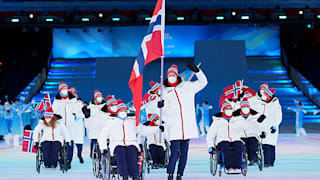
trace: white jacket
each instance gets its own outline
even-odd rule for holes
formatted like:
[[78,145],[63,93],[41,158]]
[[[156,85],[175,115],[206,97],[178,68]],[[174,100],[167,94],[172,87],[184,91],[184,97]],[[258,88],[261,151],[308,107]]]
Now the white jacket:
[[207,134],[206,139],[208,147],[212,147],[219,144],[220,142],[224,141],[233,142],[237,141],[241,141],[241,137],[245,128],[244,126],[245,124],[243,119],[238,117],[232,117],[229,121],[222,117],[221,114],[223,113],[218,113],[217,115],[213,116],[213,122],[210,127]]
[[164,106],[163,115],[164,113],[164,119],[167,124],[168,130],[168,137],[169,141],[174,140],[185,140],[199,137],[196,119],[195,112],[195,104],[194,99],[196,94],[206,86],[208,82],[206,77],[204,73],[200,70],[199,72],[195,74],[198,80],[194,81],[183,81],[175,87],[165,87],[163,92]]
[[[262,144],[267,144],[271,145],[276,146],[278,138],[279,128],[279,126],[282,121],[282,111],[280,103],[278,99],[279,98],[274,97],[271,101],[267,103],[265,102],[257,95],[256,97],[252,98],[249,99],[249,102],[252,108],[259,112],[260,114],[264,114],[266,116],[265,120],[261,123],[259,123],[260,130],[266,132],[266,138],[262,139]],[[276,132],[272,134],[270,127],[275,126],[277,130],[276,131]]]
[[98,139],[99,135],[99,129],[98,124],[94,124],[97,123],[98,123],[104,119],[101,118],[105,118],[101,115],[101,113],[105,113],[101,111],[101,108],[106,104],[104,103],[103,103],[99,105],[95,104],[92,100],[87,108],[90,108],[90,117],[85,119],[85,123],[87,130],[87,134],[89,139]]
[[74,142],[76,144],[83,144],[84,142],[85,131],[84,124],[84,116],[82,112],[82,109],[83,105],[82,101],[78,100],[77,100],[75,105],[74,105],[76,110],[74,113],[76,114],[73,116],[74,120],[72,125],[69,129],[70,134],[71,138]]
[[137,135],[139,134],[145,136],[151,135],[156,133],[160,130],[158,126],[152,127],[144,126],[142,125],[136,126],[136,121],[134,117],[128,117],[127,119],[123,120],[116,117],[110,117],[108,123],[104,126],[100,132],[98,140],[99,146],[101,150],[107,150],[108,146],[107,145],[107,139],[109,139],[109,145],[110,151],[113,156],[114,152],[114,149],[118,146],[128,146],[132,145],[136,146],[138,150],[140,149],[137,140]]
[[66,142],[70,142],[70,140],[71,140],[68,132],[67,129],[64,124],[58,121],[55,128],[49,127],[44,124],[44,120],[40,118],[39,122],[35,128],[33,132],[33,137],[32,137],[34,142],[38,142],[39,140],[39,134],[42,132],[40,139],[40,143],[46,141],[57,141],[61,142],[62,145],[65,139]]
[[254,137],[259,138],[260,133],[261,135],[260,123],[257,122],[257,120],[260,116],[261,114],[251,109],[251,112],[247,118],[243,117],[240,113],[240,109],[236,111],[235,110],[234,114],[237,118],[241,118],[244,124],[245,125],[243,125],[245,129],[243,132],[241,137],[246,138],[250,137]]
[[[167,128],[165,125],[165,129],[164,132],[161,133],[161,141],[160,138],[160,132],[158,133],[156,133],[150,136],[147,136],[147,148],[148,146],[148,149],[151,144],[161,146],[166,150],[165,140],[166,142],[167,140],[167,135],[168,137]],[[158,126],[154,126],[152,127],[156,127]]]
[[73,126],[74,122],[74,115],[72,114],[78,113],[78,106],[76,97],[69,93],[69,98],[65,99],[62,99],[60,95],[58,93],[52,105],[53,112],[56,114],[59,114],[62,118],[61,120],[67,128],[69,131],[72,126]]
[[160,97],[157,96],[155,99],[156,100],[151,100],[149,101],[141,107],[141,109],[145,109],[147,114],[156,114],[160,116],[160,108],[158,108],[158,101],[160,101]]

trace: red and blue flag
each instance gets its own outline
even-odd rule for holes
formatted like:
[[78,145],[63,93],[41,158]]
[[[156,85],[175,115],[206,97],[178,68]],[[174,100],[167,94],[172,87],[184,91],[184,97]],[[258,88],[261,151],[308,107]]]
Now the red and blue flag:
[[135,108],[136,112],[136,125],[140,124],[139,123],[139,117],[142,97],[143,83],[143,71],[145,66],[149,63],[163,56],[164,44],[164,36],[165,4],[165,0],[158,0],[148,27],[147,32],[143,39],[141,44],[141,48],[135,61],[133,67],[129,82],[129,86],[132,92],[133,96],[133,104]]

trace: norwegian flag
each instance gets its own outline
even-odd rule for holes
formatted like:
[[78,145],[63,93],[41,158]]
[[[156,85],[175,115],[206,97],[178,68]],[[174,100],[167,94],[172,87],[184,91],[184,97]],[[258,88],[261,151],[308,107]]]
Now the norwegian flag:
[[33,131],[29,130],[25,130],[24,133],[22,147],[22,151],[25,152],[29,152],[36,153],[37,151],[33,146],[33,141],[32,137],[33,135]]
[[50,95],[48,94],[46,95],[45,96],[35,108],[35,111],[39,111],[41,112],[41,116],[42,115],[44,111],[50,108],[51,108],[51,104]]
[[243,81],[241,80],[239,80],[235,82],[234,85],[232,85],[224,89],[224,93],[227,98],[230,99],[238,99],[239,95],[240,95],[243,84]]
[[145,35],[141,44],[141,48],[137,57],[134,63],[132,72],[129,81],[129,86],[131,89],[133,96],[133,104],[136,110],[136,125],[140,124],[139,123],[139,117],[142,97],[143,83],[143,71],[145,66],[149,63],[163,56],[164,43],[165,9],[165,0],[158,0],[152,16],[152,18],[149,24],[146,35]]

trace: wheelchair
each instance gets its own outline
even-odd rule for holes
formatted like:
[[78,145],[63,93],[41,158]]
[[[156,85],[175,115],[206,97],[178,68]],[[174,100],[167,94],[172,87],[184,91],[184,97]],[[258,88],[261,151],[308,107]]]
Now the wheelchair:
[[[64,142],[62,147],[60,149],[58,153],[58,163],[62,172],[62,173],[66,173],[68,170],[68,156],[67,152],[66,143]],[[38,174],[40,174],[40,170],[42,165],[44,164],[43,151],[43,150],[39,142],[39,146],[37,150],[36,159],[36,170]]]
[[[215,176],[218,169],[218,175],[221,176],[222,174],[223,169],[226,175],[228,173],[225,167],[224,161],[223,154],[221,150],[217,145],[216,148],[216,153],[212,154],[210,154],[209,162],[210,166],[210,174],[213,176]],[[241,167],[241,174],[244,176],[246,176],[247,172],[248,162],[248,157],[247,153],[246,148],[243,144],[243,149]],[[219,171],[218,168],[218,164],[219,166]],[[231,149],[232,151],[232,146]]]
[[[95,177],[104,180],[120,180],[120,176],[119,171],[117,165],[116,157],[111,155],[110,150],[108,145],[107,153],[103,154],[99,151],[96,161],[96,171]],[[142,152],[138,152],[137,157],[138,155],[138,160],[139,174],[140,180],[144,180],[146,166],[145,155],[144,150],[140,151]],[[107,144],[109,145],[109,141]]]
[[92,158],[93,171],[93,175],[97,178],[99,178],[101,175],[101,168],[102,166],[100,161],[101,159],[101,153],[98,142],[93,146],[92,153],[92,155],[91,160]]
[[[148,175],[150,173],[150,169],[154,169],[155,168],[153,162],[152,157],[147,145],[147,138],[144,143],[143,149],[144,147],[145,156],[147,171]],[[165,162],[162,168],[166,168],[169,162],[170,152],[170,146],[168,142],[166,140],[165,143],[166,148],[165,155],[165,159],[164,163]]]
[[258,140],[257,153],[256,151],[257,157],[257,165],[259,170],[262,171],[264,166],[264,155],[262,147],[262,140],[261,138],[257,138]]

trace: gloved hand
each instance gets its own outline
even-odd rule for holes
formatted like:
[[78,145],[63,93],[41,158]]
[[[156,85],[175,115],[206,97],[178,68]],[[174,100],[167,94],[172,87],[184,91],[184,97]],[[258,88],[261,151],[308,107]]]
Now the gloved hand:
[[256,120],[260,123],[262,123],[265,119],[267,117],[263,114]]
[[149,126],[150,125],[150,121],[147,121],[142,124],[145,126]]
[[193,61],[189,61],[187,64],[187,66],[191,71],[196,72],[196,73],[200,71],[200,69],[195,65]]
[[272,134],[276,132],[277,128],[274,126],[273,126],[269,129],[271,129],[271,132]]
[[160,101],[158,101],[158,108],[163,108],[164,106],[164,100]]
[[162,132],[164,132],[164,128],[165,129],[163,125],[160,125],[159,128],[161,131]]
[[212,147],[208,148],[208,153],[211,154],[215,154],[216,152],[216,151],[215,147]]
[[87,106],[83,106],[82,109],[82,111],[85,116],[85,118],[89,118],[90,116],[90,110]]
[[66,142],[65,147],[68,148],[72,145],[71,144],[70,142]]
[[34,144],[34,148],[37,149],[38,149],[39,145],[39,142],[35,142]]
[[108,152],[108,150],[104,150],[102,151],[103,155],[106,155]]
[[260,138],[264,139],[265,137],[266,139],[266,134],[263,130],[260,135]]

